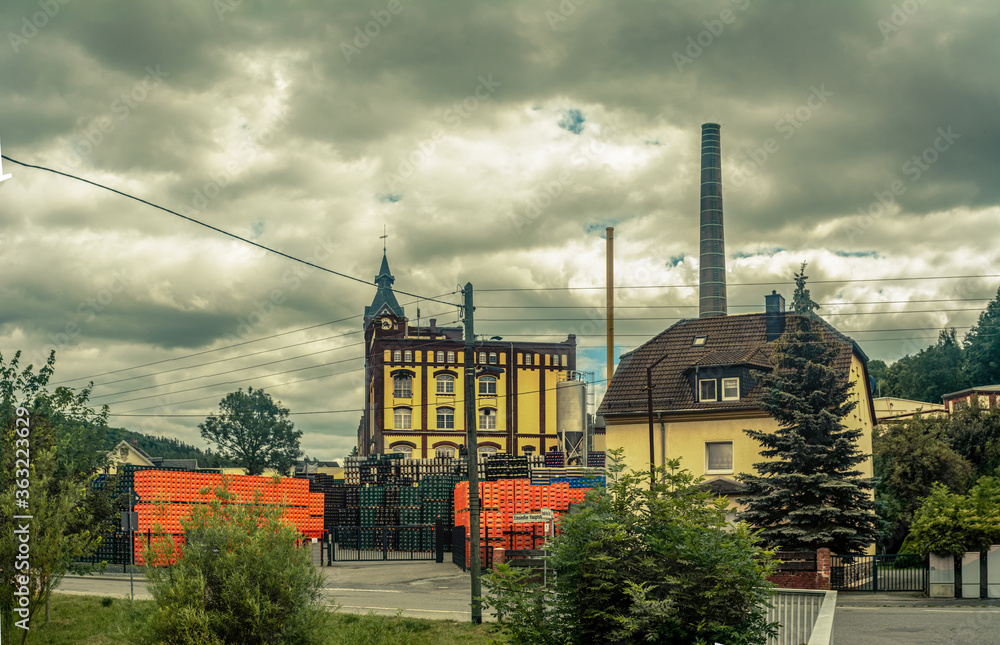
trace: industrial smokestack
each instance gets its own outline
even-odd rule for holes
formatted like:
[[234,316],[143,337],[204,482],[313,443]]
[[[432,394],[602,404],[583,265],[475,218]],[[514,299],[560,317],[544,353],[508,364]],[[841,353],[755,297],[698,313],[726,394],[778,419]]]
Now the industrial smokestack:
[[702,124],[702,139],[700,221],[700,284],[699,317],[706,317],[727,315],[727,304],[725,274],[725,255],[721,175],[720,125],[715,123]]

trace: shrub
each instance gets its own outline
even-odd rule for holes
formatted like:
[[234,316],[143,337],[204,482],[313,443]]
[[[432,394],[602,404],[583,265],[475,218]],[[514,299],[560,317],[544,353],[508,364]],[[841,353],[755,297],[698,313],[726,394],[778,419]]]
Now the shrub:
[[[295,544],[301,536],[281,519],[281,508],[259,504],[231,504],[228,492],[219,488],[210,504],[195,509],[189,522],[183,523],[189,537],[174,565],[160,567],[148,566],[147,577],[155,605],[144,621],[142,633],[134,637],[138,642],[201,645],[243,644],[302,645],[322,642],[320,632],[329,617],[320,603],[323,576],[311,564],[310,552]],[[168,561],[174,552],[170,539],[154,543],[144,554],[147,562]]]
[[968,495],[953,494],[942,484],[936,483],[915,514],[913,523],[901,551],[924,554],[959,555],[965,552],[983,550],[1000,541],[1000,472],[997,477],[988,476],[980,478]]
[[485,600],[498,612],[498,621],[514,643],[550,645],[599,643],[620,644],[640,642],[677,643],[723,642],[729,645],[763,643],[776,627],[765,620],[770,586],[765,577],[773,570],[772,553],[757,546],[757,535],[742,524],[732,527],[726,521],[727,501],[714,498],[697,486],[698,482],[674,460],[659,471],[659,480],[649,487],[649,475],[635,472],[623,475],[619,467],[612,467],[607,489],[593,489],[578,510],[559,519],[560,534],[550,543],[549,565],[555,571],[555,582],[545,588],[503,565],[484,581],[490,596]]

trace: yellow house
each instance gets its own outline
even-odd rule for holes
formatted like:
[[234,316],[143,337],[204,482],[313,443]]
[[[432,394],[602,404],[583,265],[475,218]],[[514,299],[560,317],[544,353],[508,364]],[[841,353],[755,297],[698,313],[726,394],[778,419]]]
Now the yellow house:
[[136,445],[131,444],[123,439],[113,449],[108,452],[108,457],[109,463],[106,470],[110,474],[116,474],[119,466],[124,465],[138,465],[152,467],[155,465],[149,456]]
[[[775,431],[778,423],[757,404],[759,372],[774,369],[769,359],[772,342],[784,332],[786,313],[781,295],[767,296],[767,313],[707,317],[680,321],[638,348],[622,356],[598,412],[605,419],[607,450],[623,448],[627,467],[648,472],[651,458],[657,467],[669,459],[681,459],[681,466],[706,480],[711,490],[721,494],[737,494],[743,487],[734,479],[741,473],[756,473],[753,463],[762,461],[759,444],[744,433],[744,429]],[[872,430],[875,419],[867,369],[867,358],[856,343],[820,319],[824,339],[840,344],[841,350],[835,365],[842,376],[851,382],[851,398],[859,403],[843,421],[844,425],[863,430],[858,447],[868,457],[859,467],[864,477],[872,477]],[[660,361],[652,370],[653,452],[650,456],[649,408],[647,394],[647,367]]]
[[496,372],[476,377],[474,392],[465,392],[465,349],[462,327],[438,326],[435,318],[425,322],[407,319],[392,290],[393,278],[385,255],[376,282],[378,289],[371,306],[365,308],[365,410],[358,431],[359,455],[398,452],[414,458],[454,456],[465,443],[465,397],[475,397],[479,453],[537,454],[557,447],[557,383],[567,380],[576,368],[576,343],[574,334],[561,343],[509,342],[495,336],[490,340],[476,340],[473,361],[477,372],[488,366]]
[[919,413],[923,416],[939,416],[948,412],[943,404],[936,404],[927,402],[904,399],[896,397],[878,397],[873,399],[874,408],[877,422],[908,419]]

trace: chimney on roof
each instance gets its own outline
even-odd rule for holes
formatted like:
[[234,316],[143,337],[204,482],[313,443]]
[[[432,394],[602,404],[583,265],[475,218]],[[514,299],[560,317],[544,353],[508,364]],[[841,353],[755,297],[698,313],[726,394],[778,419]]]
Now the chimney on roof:
[[727,314],[724,235],[721,178],[721,160],[720,125],[715,123],[704,123],[702,127],[700,221],[700,284],[699,317],[723,316]]
[[435,318],[431,318],[429,322],[430,322],[430,327],[431,329],[435,329],[436,327],[436,320]]
[[138,449],[138,442],[137,438],[132,438],[130,441],[131,446],[136,449]]
[[782,295],[777,293],[776,290],[772,290],[772,294],[765,296],[765,318],[766,340],[769,342],[777,339],[784,332],[785,324],[785,300]]

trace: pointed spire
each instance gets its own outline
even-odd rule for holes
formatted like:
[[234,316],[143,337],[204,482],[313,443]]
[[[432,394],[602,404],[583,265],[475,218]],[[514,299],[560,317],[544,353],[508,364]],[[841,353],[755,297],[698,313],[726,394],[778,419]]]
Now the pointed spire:
[[378,287],[371,305],[365,308],[365,324],[373,317],[385,313],[390,313],[400,318],[404,317],[404,310],[398,303],[392,288],[395,279],[390,270],[386,253],[384,249],[380,268],[374,282]]

